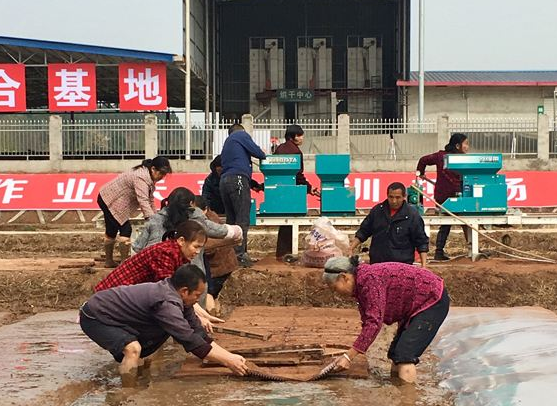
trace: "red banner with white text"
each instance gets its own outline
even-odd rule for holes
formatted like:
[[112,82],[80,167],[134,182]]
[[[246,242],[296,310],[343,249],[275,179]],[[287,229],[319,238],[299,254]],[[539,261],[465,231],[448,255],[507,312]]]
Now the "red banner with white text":
[[[79,174],[0,174],[0,210],[98,210],[96,200],[100,187],[118,175],[114,173],[81,173]],[[557,192],[553,186],[557,184],[557,172],[522,171],[520,172],[506,172],[508,191],[508,202],[510,207],[557,207]],[[387,186],[393,182],[398,181],[408,185],[414,180],[414,174],[409,172],[370,172],[350,174],[344,184],[355,188],[358,208],[369,208],[385,199]],[[207,174],[187,174],[175,173],[168,176],[156,185],[155,199],[158,203],[175,188],[181,186],[189,188],[196,194],[200,194],[203,182]],[[309,196],[307,205],[311,208],[319,208],[319,203],[316,198]],[[309,181],[315,186],[319,186],[319,180],[315,174],[305,174]],[[259,203],[264,200],[264,193],[252,193]],[[426,191],[429,195],[433,195],[433,185],[427,184]],[[254,179],[262,182],[262,175],[256,172]]]

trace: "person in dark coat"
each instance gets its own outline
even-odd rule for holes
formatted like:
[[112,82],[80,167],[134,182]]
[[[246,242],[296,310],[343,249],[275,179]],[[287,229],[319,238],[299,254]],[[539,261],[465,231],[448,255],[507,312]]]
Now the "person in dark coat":
[[206,201],[208,206],[211,210],[219,215],[225,215],[225,210],[224,205],[221,197],[219,188],[220,182],[220,178],[222,171],[222,162],[221,155],[217,155],[210,164],[211,173],[206,177],[202,189],[202,196]]
[[[304,136],[304,132],[301,126],[297,125],[289,125],[286,130],[285,137],[285,142],[281,144],[275,149],[274,154],[295,154],[300,156],[300,169],[296,175],[296,185],[305,185],[307,188],[307,193],[311,195],[318,196],[320,195],[319,189],[313,187],[305,177],[304,173],[303,154],[300,147],[303,143]],[[285,254],[292,254],[292,226],[280,226],[279,229],[277,241],[276,256],[277,260],[282,260]]]
[[[461,192],[461,178],[459,173],[444,168],[444,156],[447,154],[464,154],[468,152],[469,147],[469,143],[467,135],[460,133],[453,133],[449,142],[445,147],[445,149],[426,156],[421,157],[417,165],[417,171],[422,178],[425,178],[425,170],[428,165],[436,166],[437,176],[434,193],[434,198],[438,204],[443,204],[448,198],[456,196],[458,192]],[[451,259],[446,255],[444,248],[451,229],[451,225],[440,226],[436,241],[436,247],[434,259],[443,261]],[[462,226],[465,238],[467,238],[467,226]]]
[[386,200],[372,208],[370,212],[361,224],[350,247],[351,252],[372,236],[370,251],[370,263],[399,262],[413,264],[415,251],[419,251],[421,267],[426,266],[429,239],[425,232],[423,220],[417,210],[406,202],[406,188],[401,182],[394,182],[388,186],[387,192],[388,196]]

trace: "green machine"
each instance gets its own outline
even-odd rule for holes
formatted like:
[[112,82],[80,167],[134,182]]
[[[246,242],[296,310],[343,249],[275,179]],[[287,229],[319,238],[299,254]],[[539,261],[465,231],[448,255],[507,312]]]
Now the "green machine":
[[266,159],[261,161],[260,169],[264,176],[264,202],[260,204],[259,213],[263,215],[307,215],[307,187],[304,185],[296,185],[296,175],[300,168],[300,155],[270,155]]
[[503,214],[507,213],[507,194],[506,177],[497,173],[502,167],[502,153],[487,153],[485,154],[449,154],[444,156],[444,168],[457,172],[461,175],[462,192],[456,197],[447,199],[443,205],[447,209],[454,213],[474,215]]
[[[407,189],[407,197],[406,199],[408,204],[416,209],[422,217],[425,213],[423,191],[423,187],[419,183],[416,177],[416,181],[413,184],[414,187],[410,186]],[[414,188],[415,187],[419,189],[423,193],[421,193]]]
[[350,171],[350,155],[323,154],[317,155],[315,164],[316,174],[321,180],[321,215],[355,215],[355,192],[353,188],[346,187],[344,182]]

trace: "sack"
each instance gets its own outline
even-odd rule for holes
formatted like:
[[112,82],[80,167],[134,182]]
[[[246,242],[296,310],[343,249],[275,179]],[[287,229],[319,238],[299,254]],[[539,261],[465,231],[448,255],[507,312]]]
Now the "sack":
[[325,264],[327,260],[333,257],[340,256],[349,248],[349,239],[347,235],[335,229],[330,220],[326,217],[320,217],[315,222],[313,228],[305,238],[306,244],[306,249],[302,256],[302,265],[309,267],[317,267],[322,268]]

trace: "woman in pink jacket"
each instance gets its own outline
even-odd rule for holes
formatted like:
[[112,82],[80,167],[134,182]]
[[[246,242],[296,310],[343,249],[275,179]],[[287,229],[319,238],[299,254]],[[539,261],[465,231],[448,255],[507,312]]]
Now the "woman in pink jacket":
[[141,165],[136,166],[101,187],[97,201],[104,215],[105,225],[105,239],[104,243],[105,257],[105,267],[112,268],[117,265],[113,258],[113,253],[118,233],[120,234],[120,240],[119,249],[122,260],[126,259],[130,252],[130,240],[132,229],[129,220],[131,215],[140,208],[146,220],[157,212],[154,203],[155,184],[172,171],[169,160],[160,156],[153,159],[145,159]]
[[450,300],[442,278],[421,267],[403,263],[393,262],[370,264],[358,264],[358,257],[336,257],[328,260],[324,270],[323,279],[333,291],[341,295],[351,297],[357,302],[362,322],[362,329],[352,348],[336,360],[337,370],[349,369],[355,357],[366,352],[377,336],[384,324],[398,323],[398,329],[388,351],[388,357],[392,362],[392,375],[397,375],[403,381],[412,383],[416,381],[416,368],[419,358],[433,339],[448,313]]

